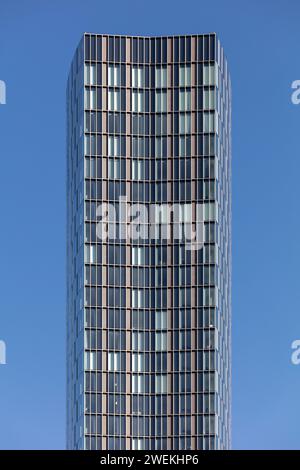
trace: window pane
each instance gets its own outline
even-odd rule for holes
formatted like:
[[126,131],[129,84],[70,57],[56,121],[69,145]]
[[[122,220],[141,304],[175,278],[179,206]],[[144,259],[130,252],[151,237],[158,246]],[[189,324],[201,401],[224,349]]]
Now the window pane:
[[179,86],[190,86],[191,82],[191,70],[190,66],[182,65],[180,65],[179,72]]
[[96,64],[85,64],[85,84],[88,85],[95,85],[96,83]]
[[157,67],[155,71],[155,84],[156,88],[166,88],[167,86],[167,69],[164,65],[164,67]]
[[121,84],[121,78],[120,67],[119,65],[115,65],[109,64],[108,69],[108,86],[120,86]]

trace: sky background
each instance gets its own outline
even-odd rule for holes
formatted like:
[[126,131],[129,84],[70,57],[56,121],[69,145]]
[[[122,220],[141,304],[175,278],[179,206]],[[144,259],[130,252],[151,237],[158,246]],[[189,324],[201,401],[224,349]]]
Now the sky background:
[[71,58],[83,32],[141,35],[157,35],[217,32],[227,55],[232,80],[233,102],[233,355],[232,429],[234,449],[300,449],[299,421],[300,366],[291,365],[291,342],[300,338],[299,239],[300,106],[291,104],[291,83],[300,78],[299,29],[300,3],[296,0],[184,0],[145,1],[121,0],[108,1],[92,0],[0,0],[0,78],[7,84],[7,104],[0,107],[0,338],[7,344],[7,366],[0,365],[0,449],[59,449],[65,446],[65,117],[65,86]]

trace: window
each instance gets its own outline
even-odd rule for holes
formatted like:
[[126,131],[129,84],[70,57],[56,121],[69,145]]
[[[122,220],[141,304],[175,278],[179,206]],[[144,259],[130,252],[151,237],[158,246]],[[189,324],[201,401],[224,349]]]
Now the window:
[[86,245],[85,247],[86,251],[85,256],[85,261],[88,263],[95,263],[96,261],[96,245]]
[[143,393],[146,391],[145,388],[145,382],[146,378],[144,375],[132,374],[132,392],[135,393]]
[[111,179],[116,178],[120,178],[120,160],[118,159],[109,159],[108,166],[108,177]]
[[167,134],[167,115],[165,114],[161,114],[163,115],[156,115],[155,118],[155,133],[158,135],[163,135]]
[[131,174],[131,178],[134,180],[139,180],[148,179],[149,177],[149,173],[148,175],[149,169],[149,162],[144,160],[132,160]]
[[85,89],[85,108],[88,109],[96,109],[97,107],[96,93],[96,89]]
[[86,351],[85,354],[85,368],[91,370],[95,370],[96,368],[96,352],[94,351]]
[[126,374],[111,372],[113,373],[108,373],[108,392],[119,393],[124,393],[126,388]]
[[95,155],[97,152],[97,147],[96,149],[97,143],[98,141],[99,145],[99,150],[100,148],[100,143],[99,139],[97,142],[97,138],[96,135],[92,134],[87,134],[89,135],[85,135],[85,140],[84,138],[85,146],[85,154],[88,155]]
[[166,112],[167,110],[167,92],[165,91],[156,91],[156,95],[155,110],[157,112]]
[[208,288],[203,288],[203,305],[206,306],[213,306],[216,304],[215,299],[215,288],[213,287],[210,288],[206,287]]
[[[145,332],[133,332],[132,335],[132,350],[135,351],[148,350],[149,348],[149,334]],[[141,328],[141,323],[140,326]]]
[[189,288],[180,288],[179,291],[179,305],[182,307],[187,307],[191,306],[191,289]]
[[102,343],[102,334],[100,330],[85,330],[85,347],[88,349],[101,349]]
[[125,267],[108,266],[108,284],[113,286],[124,286],[126,285],[125,278],[126,280],[125,273]]
[[167,375],[156,375],[155,378],[155,393],[160,393],[162,394],[167,393]]
[[[126,405],[125,402],[125,397],[126,396],[122,395],[109,394],[108,399],[108,403],[109,413],[114,413],[118,414],[123,413]],[[98,408],[100,409],[101,407],[99,406]]]
[[214,178],[218,179],[218,160],[217,160],[213,158],[207,159],[209,158],[204,158],[198,161],[198,177],[201,178]]
[[109,264],[125,264],[126,257],[126,253],[125,246],[121,245],[109,245],[108,250],[108,258]]
[[85,374],[86,386],[86,390],[89,391],[93,392],[97,390],[96,385],[101,388],[102,378],[102,374],[97,372],[98,373],[92,372],[90,372]]
[[180,223],[191,223],[192,221],[192,204],[180,204]]
[[88,85],[95,85],[96,83],[96,64],[85,64],[85,84]]
[[132,71],[132,87],[136,88],[140,88],[145,86],[145,84],[144,69],[141,67],[133,66]]
[[204,181],[203,184],[203,188],[202,193],[200,196],[201,198],[206,199],[215,199],[215,181]]
[[107,305],[110,306],[115,307],[122,306],[124,305],[120,305],[120,288],[116,288],[110,287],[108,290],[108,294]]
[[155,314],[155,328],[158,329],[167,329],[167,311],[156,311]]
[[85,115],[85,132],[101,132],[102,117],[100,112],[94,112],[90,111],[92,112],[86,112]]
[[191,67],[186,65],[180,65],[179,70],[179,86],[190,86],[191,84]]
[[120,156],[121,154],[121,138],[117,136],[108,136],[108,155],[111,156]]
[[126,127],[126,118],[125,113],[110,113],[112,112],[108,113],[108,132],[111,133],[125,133]]
[[145,306],[145,291],[140,289],[133,289],[132,292],[132,307],[135,308],[144,308]]
[[216,85],[216,73],[215,66],[212,64],[204,64],[203,67],[203,84],[206,85]]
[[108,178],[111,179],[124,179],[126,175],[126,164],[125,159],[110,158],[108,161]]
[[190,111],[191,109],[191,94],[190,90],[180,90],[179,93],[179,111]]
[[157,67],[155,73],[155,87],[158,88],[166,88],[167,86],[167,67],[165,66],[161,66],[163,67]]
[[108,319],[107,317],[108,324],[108,328],[116,328],[114,329],[120,328],[124,329],[126,326],[126,311],[122,309],[122,310],[116,309],[118,310],[110,309],[108,311]]
[[212,221],[217,219],[217,207],[216,203],[205,203],[204,206],[204,220],[207,221]]
[[126,366],[125,361],[126,363],[126,358],[125,353],[117,352],[108,352],[108,371],[118,371],[125,370]]
[[156,137],[155,140],[155,156],[156,158],[165,157],[167,156],[167,138],[165,137]]
[[182,134],[179,138],[179,156],[190,156],[191,154],[191,140],[190,136],[182,136]]
[[118,200],[121,196],[125,196],[126,194],[126,186],[125,182],[120,182],[110,181],[108,185],[108,196],[110,200]]
[[102,398],[101,394],[97,394],[93,393],[94,394],[85,394],[86,401],[85,399],[86,407],[86,411],[89,413],[96,413],[97,409],[99,410],[97,411],[101,410],[102,406]]
[[93,306],[99,304],[101,304],[101,297],[102,291],[101,287],[87,287],[85,290],[86,294],[86,298],[85,305]]
[[158,332],[160,333],[155,333],[155,347],[156,351],[166,351],[167,349],[167,333],[163,332]]
[[141,265],[145,264],[145,256],[146,248],[144,247],[132,247],[132,264],[135,265]]
[[198,391],[209,391],[211,392],[218,391],[218,385],[217,374],[214,372],[204,372],[202,376],[199,373],[198,380]]
[[204,112],[203,115],[203,131],[206,132],[211,132],[209,133],[215,132],[215,115],[214,113]]
[[155,264],[160,265],[166,265],[167,263],[167,247],[165,246],[161,246],[163,247],[156,247],[154,248],[155,258]]
[[101,266],[86,266],[85,269],[85,282],[88,284],[93,284],[91,285],[99,284],[97,285],[101,284],[102,272],[101,273],[102,269]]
[[131,178],[135,180],[140,179],[142,179],[143,169],[143,160],[132,160]]
[[189,114],[180,113],[179,120],[179,133],[182,134],[187,134],[191,133],[191,115]]
[[[117,350],[121,349],[125,349],[126,345],[126,338],[125,333],[124,331],[110,330],[108,332],[108,348]],[[118,359],[117,356],[112,356],[111,358],[112,362],[120,365],[121,363],[121,355]]]
[[135,157],[144,157],[145,155],[145,145],[146,139],[143,137],[133,137],[132,140],[132,156]]
[[120,67],[119,65],[115,65],[109,64],[108,67],[108,86],[114,86],[112,87],[120,86],[121,84],[121,74]]
[[101,431],[101,418],[100,416],[90,415],[86,415],[85,418],[85,433],[94,434]]
[[132,93],[132,111],[135,112],[144,112],[145,108],[144,103],[144,94],[142,91],[138,91],[134,90]]
[[213,89],[207,90],[207,89],[203,91],[204,95],[203,96],[203,109],[215,109],[215,92]]
[[[154,163],[155,163],[155,178],[159,180],[160,179],[167,179],[167,160],[163,159],[160,160],[156,159]],[[152,163],[152,170],[153,168],[153,161]]]
[[125,416],[120,416],[122,417],[116,416],[109,416],[108,419],[108,433],[111,435],[125,434]]
[[135,438],[136,439],[132,439],[132,449],[135,450],[143,450],[145,448],[144,439],[140,438],[139,439]]
[[132,371],[135,372],[146,372],[145,367],[145,354],[141,353],[133,353],[132,356]]
[[115,90],[109,89],[108,94],[108,110],[111,111],[117,111],[121,110],[121,95],[120,90]]
[[156,204],[154,208],[154,220],[156,224],[166,224],[168,223],[170,218],[169,213],[169,209],[168,204]]

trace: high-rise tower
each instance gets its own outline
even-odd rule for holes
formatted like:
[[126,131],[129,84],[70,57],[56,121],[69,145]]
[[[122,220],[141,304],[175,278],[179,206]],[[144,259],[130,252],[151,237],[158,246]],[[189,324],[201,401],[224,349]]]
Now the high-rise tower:
[[[67,91],[67,355],[67,432],[68,449],[222,449],[230,447],[230,404],[231,370],[230,365],[231,291],[231,104],[230,79],[222,48],[215,34],[159,37],[138,37],[85,34],[76,50],[69,75]],[[122,211],[120,200],[131,206],[141,204],[148,210],[155,205],[154,232],[147,232],[150,220],[143,219],[141,226],[148,234],[139,238],[126,234],[103,237],[100,222],[106,202],[116,209],[117,218]],[[202,211],[203,244],[191,247],[186,241],[175,236],[175,223],[196,223],[198,204]],[[179,220],[170,217],[170,232],[163,238],[158,222],[167,223],[167,211],[163,207],[179,210]],[[117,233],[122,225],[116,222]]]

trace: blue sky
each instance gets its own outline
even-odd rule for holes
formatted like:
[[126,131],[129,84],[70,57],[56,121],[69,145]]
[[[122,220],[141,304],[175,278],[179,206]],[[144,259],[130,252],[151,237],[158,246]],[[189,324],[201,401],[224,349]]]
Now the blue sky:
[[300,78],[299,42],[300,38],[299,20],[300,4],[295,0],[253,0],[249,2],[238,0],[133,1],[59,0],[44,2],[37,0],[0,0],[0,78],[7,84],[7,104],[0,107],[0,209],[2,224],[0,236],[0,338],[7,343],[7,366],[0,366],[0,449],[64,448],[65,437],[65,85],[71,57],[84,31],[107,33],[148,35],[217,32],[225,49],[231,73],[233,93],[233,421],[233,448],[238,449],[300,449],[299,429],[300,407],[299,402],[300,368],[291,364],[291,341],[300,338],[299,241],[300,160],[299,151],[300,107],[291,103],[291,82]]

